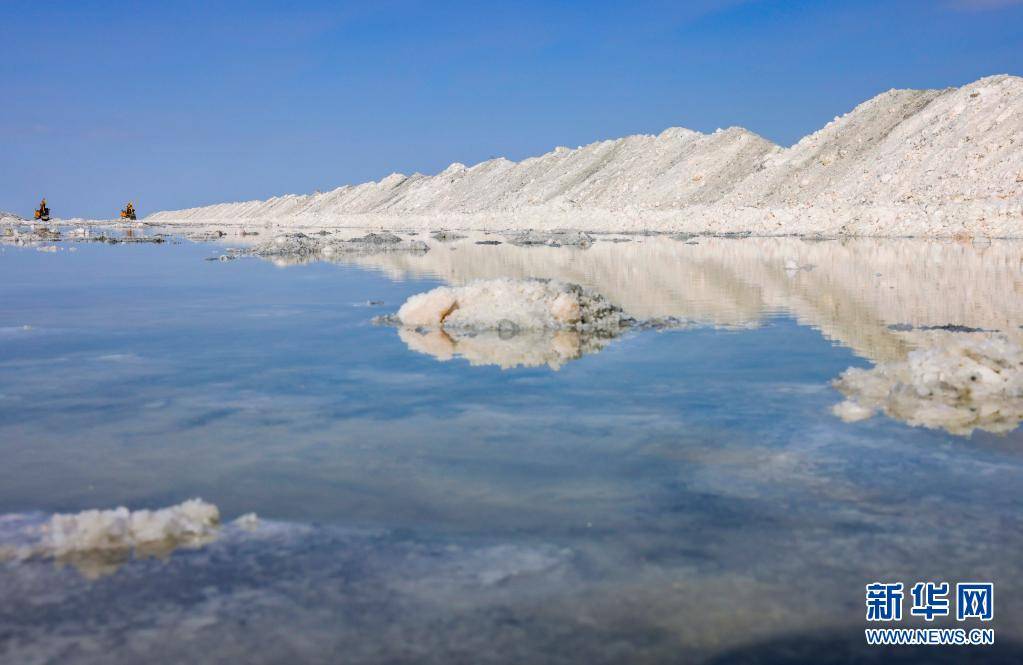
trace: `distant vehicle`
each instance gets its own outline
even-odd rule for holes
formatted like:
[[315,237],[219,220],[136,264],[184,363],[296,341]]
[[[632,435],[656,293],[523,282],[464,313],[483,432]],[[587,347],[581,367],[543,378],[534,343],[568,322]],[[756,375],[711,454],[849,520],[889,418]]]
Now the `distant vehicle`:
[[39,208],[35,211],[34,215],[35,219],[42,221],[50,221],[50,209],[48,208],[46,198],[44,197],[41,202]]
[[137,218],[135,209],[132,201],[129,201],[125,208],[121,210],[120,215],[120,219],[136,220]]

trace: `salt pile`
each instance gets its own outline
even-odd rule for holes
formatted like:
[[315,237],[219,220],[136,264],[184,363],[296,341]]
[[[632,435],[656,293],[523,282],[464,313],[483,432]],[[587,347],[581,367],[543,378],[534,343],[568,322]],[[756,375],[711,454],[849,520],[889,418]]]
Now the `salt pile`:
[[673,127],[656,136],[639,135],[594,143],[574,150],[560,147],[544,155],[517,163],[500,157],[469,167],[455,163],[436,176],[391,174],[384,179],[314,195],[289,195],[262,200],[151,214],[149,221],[200,219],[283,219],[297,216],[344,215],[379,213],[399,215],[436,212],[469,213],[497,210],[509,211],[551,204],[578,205],[616,209],[641,203],[650,205],[712,202],[728,189],[737,174],[752,173],[775,144],[738,127],[708,135]]
[[631,322],[621,310],[600,295],[574,284],[542,279],[492,279],[475,281],[460,287],[441,287],[410,297],[397,312],[396,319],[404,327],[481,331],[492,330],[513,334],[520,330],[571,330],[591,334],[615,335]]
[[701,232],[750,232],[758,234],[955,235],[956,234],[1023,237],[1023,78],[1003,75],[984,78],[963,87],[940,90],[888,90],[786,149],[740,127],[704,134],[676,127],[656,135],[637,135],[569,149],[563,147],[517,163],[499,157],[470,167],[456,163],[435,176],[393,174],[381,180],[310,195],[286,195],[269,199],[155,213],[148,221],[202,223],[217,220],[235,224],[257,220],[296,226],[373,226],[385,228],[574,229],[589,231],[647,230]]
[[969,435],[976,429],[998,433],[1013,431],[1023,419],[1023,348],[1000,336],[966,336],[953,333],[938,333],[933,345],[912,351],[905,360],[880,363],[870,370],[850,368],[833,384],[848,399],[834,407],[833,413],[848,422],[870,418],[877,410],[911,425],[944,430],[957,435]]
[[997,75],[958,89],[932,90],[891,90],[868,101],[765,162],[765,168],[750,177],[732,194],[731,201],[752,205],[895,204],[922,202],[935,204],[971,201],[1003,202],[1020,206],[1023,189],[1019,177],[1023,168],[1023,78]]
[[436,288],[428,292],[411,296],[393,317],[386,317],[378,321],[399,325],[399,335],[411,350],[431,356],[441,361],[463,356],[473,365],[496,365],[502,368],[547,366],[556,370],[569,361],[600,350],[629,327],[642,324],[627,315],[601,295],[577,285],[556,280],[499,278],[473,281],[464,286]]
[[124,507],[108,510],[89,510],[74,514],[55,514],[43,528],[44,534],[43,548],[55,557],[77,552],[108,550],[124,550],[155,543],[181,543],[200,541],[213,535],[220,520],[219,511],[216,506],[198,499],[191,499],[175,506],[152,511],[144,510],[131,511]]
[[[200,499],[191,499],[174,506],[153,510],[130,510],[124,507],[106,510],[88,510],[71,514],[54,514],[45,520],[36,513],[0,515],[0,561],[24,561],[40,558],[71,564],[86,578],[95,579],[115,572],[132,557],[167,556],[180,547],[195,548],[208,544],[222,535],[219,508]],[[255,514],[242,515],[230,524],[231,533],[251,532],[261,525]]]

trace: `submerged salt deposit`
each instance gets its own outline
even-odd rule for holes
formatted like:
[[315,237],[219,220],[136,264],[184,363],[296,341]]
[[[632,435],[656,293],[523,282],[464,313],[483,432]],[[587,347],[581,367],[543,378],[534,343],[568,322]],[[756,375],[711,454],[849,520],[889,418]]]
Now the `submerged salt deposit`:
[[509,244],[524,246],[546,246],[553,247],[572,246],[586,248],[593,244],[594,238],[586,233],[561,231],[552,232],[527,231],[513,236],[508,239]]
[[251,248],[249,252],[257,256],[299,258],[323,258],[328,259],[335,255],[354,254],[370,254],[390,252],[429,252],[429,246],[420,240],[406,240],[391,233],[382,233],[369,233],[363,236],[347,239],[329,235],[307,235],[303,233],[290,233],[280,234]]
[[594,143],[574,149],[559,147],[546,154],[516,163],[500,157],[471,167],[456,163],[435,176],[392,174],[381,180],[310,195],[284,195],[261,201],[231,203],[152,214],[146,221],[165,223],[271,223],[286,226],[334,227],[363,225],[389,228],[538,229],[699,231],[818,234],[949,236],[959,234],[1023,237],[1023,78],[1004,75],[984,78],[963,87],[940,90],[891,90],[873,98],[786,149],[742,128],[732,128],[704,134],[681,128]]
[[848,399],[834,407],[834,414],[848,422],[869,418],[879,411],[911,425],[944,430],[957,435],[968,435],[977,429],[998,433],[1013,431],[1023,419],[1023,348],[1000,335],[935,332],[925,346],[910,352],[905,360],[878,363],[873,369],[850,368],[835,382],[835,386]]

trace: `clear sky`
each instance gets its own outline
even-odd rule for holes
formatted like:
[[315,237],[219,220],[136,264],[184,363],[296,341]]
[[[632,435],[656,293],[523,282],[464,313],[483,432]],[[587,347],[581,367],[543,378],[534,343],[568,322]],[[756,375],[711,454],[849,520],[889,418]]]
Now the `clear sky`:
[[681,126],[703,131],[737,124],[787,145],[871,96],[892,87],[939,87],[962,84],[995,73],[1023,74],[1023,0],[842,0],[790,1],[747,0],[535,2],[234,2],[200,1],[150,2],[0,0],[0,209],[28,214],[43,193],[58,216],[111,217],[128,198],[137,199],[140,212],[325,189],[382,177],[393,171],[434,173],[454,161],[471,164],[500,154],[516,160],[562,146]]

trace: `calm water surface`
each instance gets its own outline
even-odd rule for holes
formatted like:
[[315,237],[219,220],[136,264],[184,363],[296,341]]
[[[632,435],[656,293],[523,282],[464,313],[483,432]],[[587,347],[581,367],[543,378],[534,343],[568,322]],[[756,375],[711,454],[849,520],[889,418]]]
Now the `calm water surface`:
[[[977,653],[978,662],[1018,662],[1022,655],[1023,435],[979,428],[969,436],[885,416],[846,423],[830,411],[843,397],[830,383],[848,368],[900,362],[915,348],[940,348],[956,336],[1000,335],[1023,344],[1023,245],[904,241],[680,240],[640,237],[624,243],[599,242],[590,249],[434,244],[428,254],[364,256],[333,264],[277,265],[262,260],[204,261],[224,250],[209,244],[122,245],[58,244],[56,253],[16,247],[0,249],[0,514],[19,517],[119,506],[156,508],[198,496],[219,506],[225,520],[256,511],[263,522],[254,532],[229,528],[211,545],[102,566],[42,560],[0,563],[0,661],[7,662],[578,662],[833,662],[898,656],[906,662],[951,662],[971,655],[960,649],[884,652],[863,648],[864,584],[875,580],[995,581],[997,646]],[[631,332],[596,348],[545,349],[543,338],[427,340],[370,321],[435,285],[493,277],[555,277],[593,287],[636,316],[682,318],[682,330]],[[951,323],[974,331],[927,330]]]

